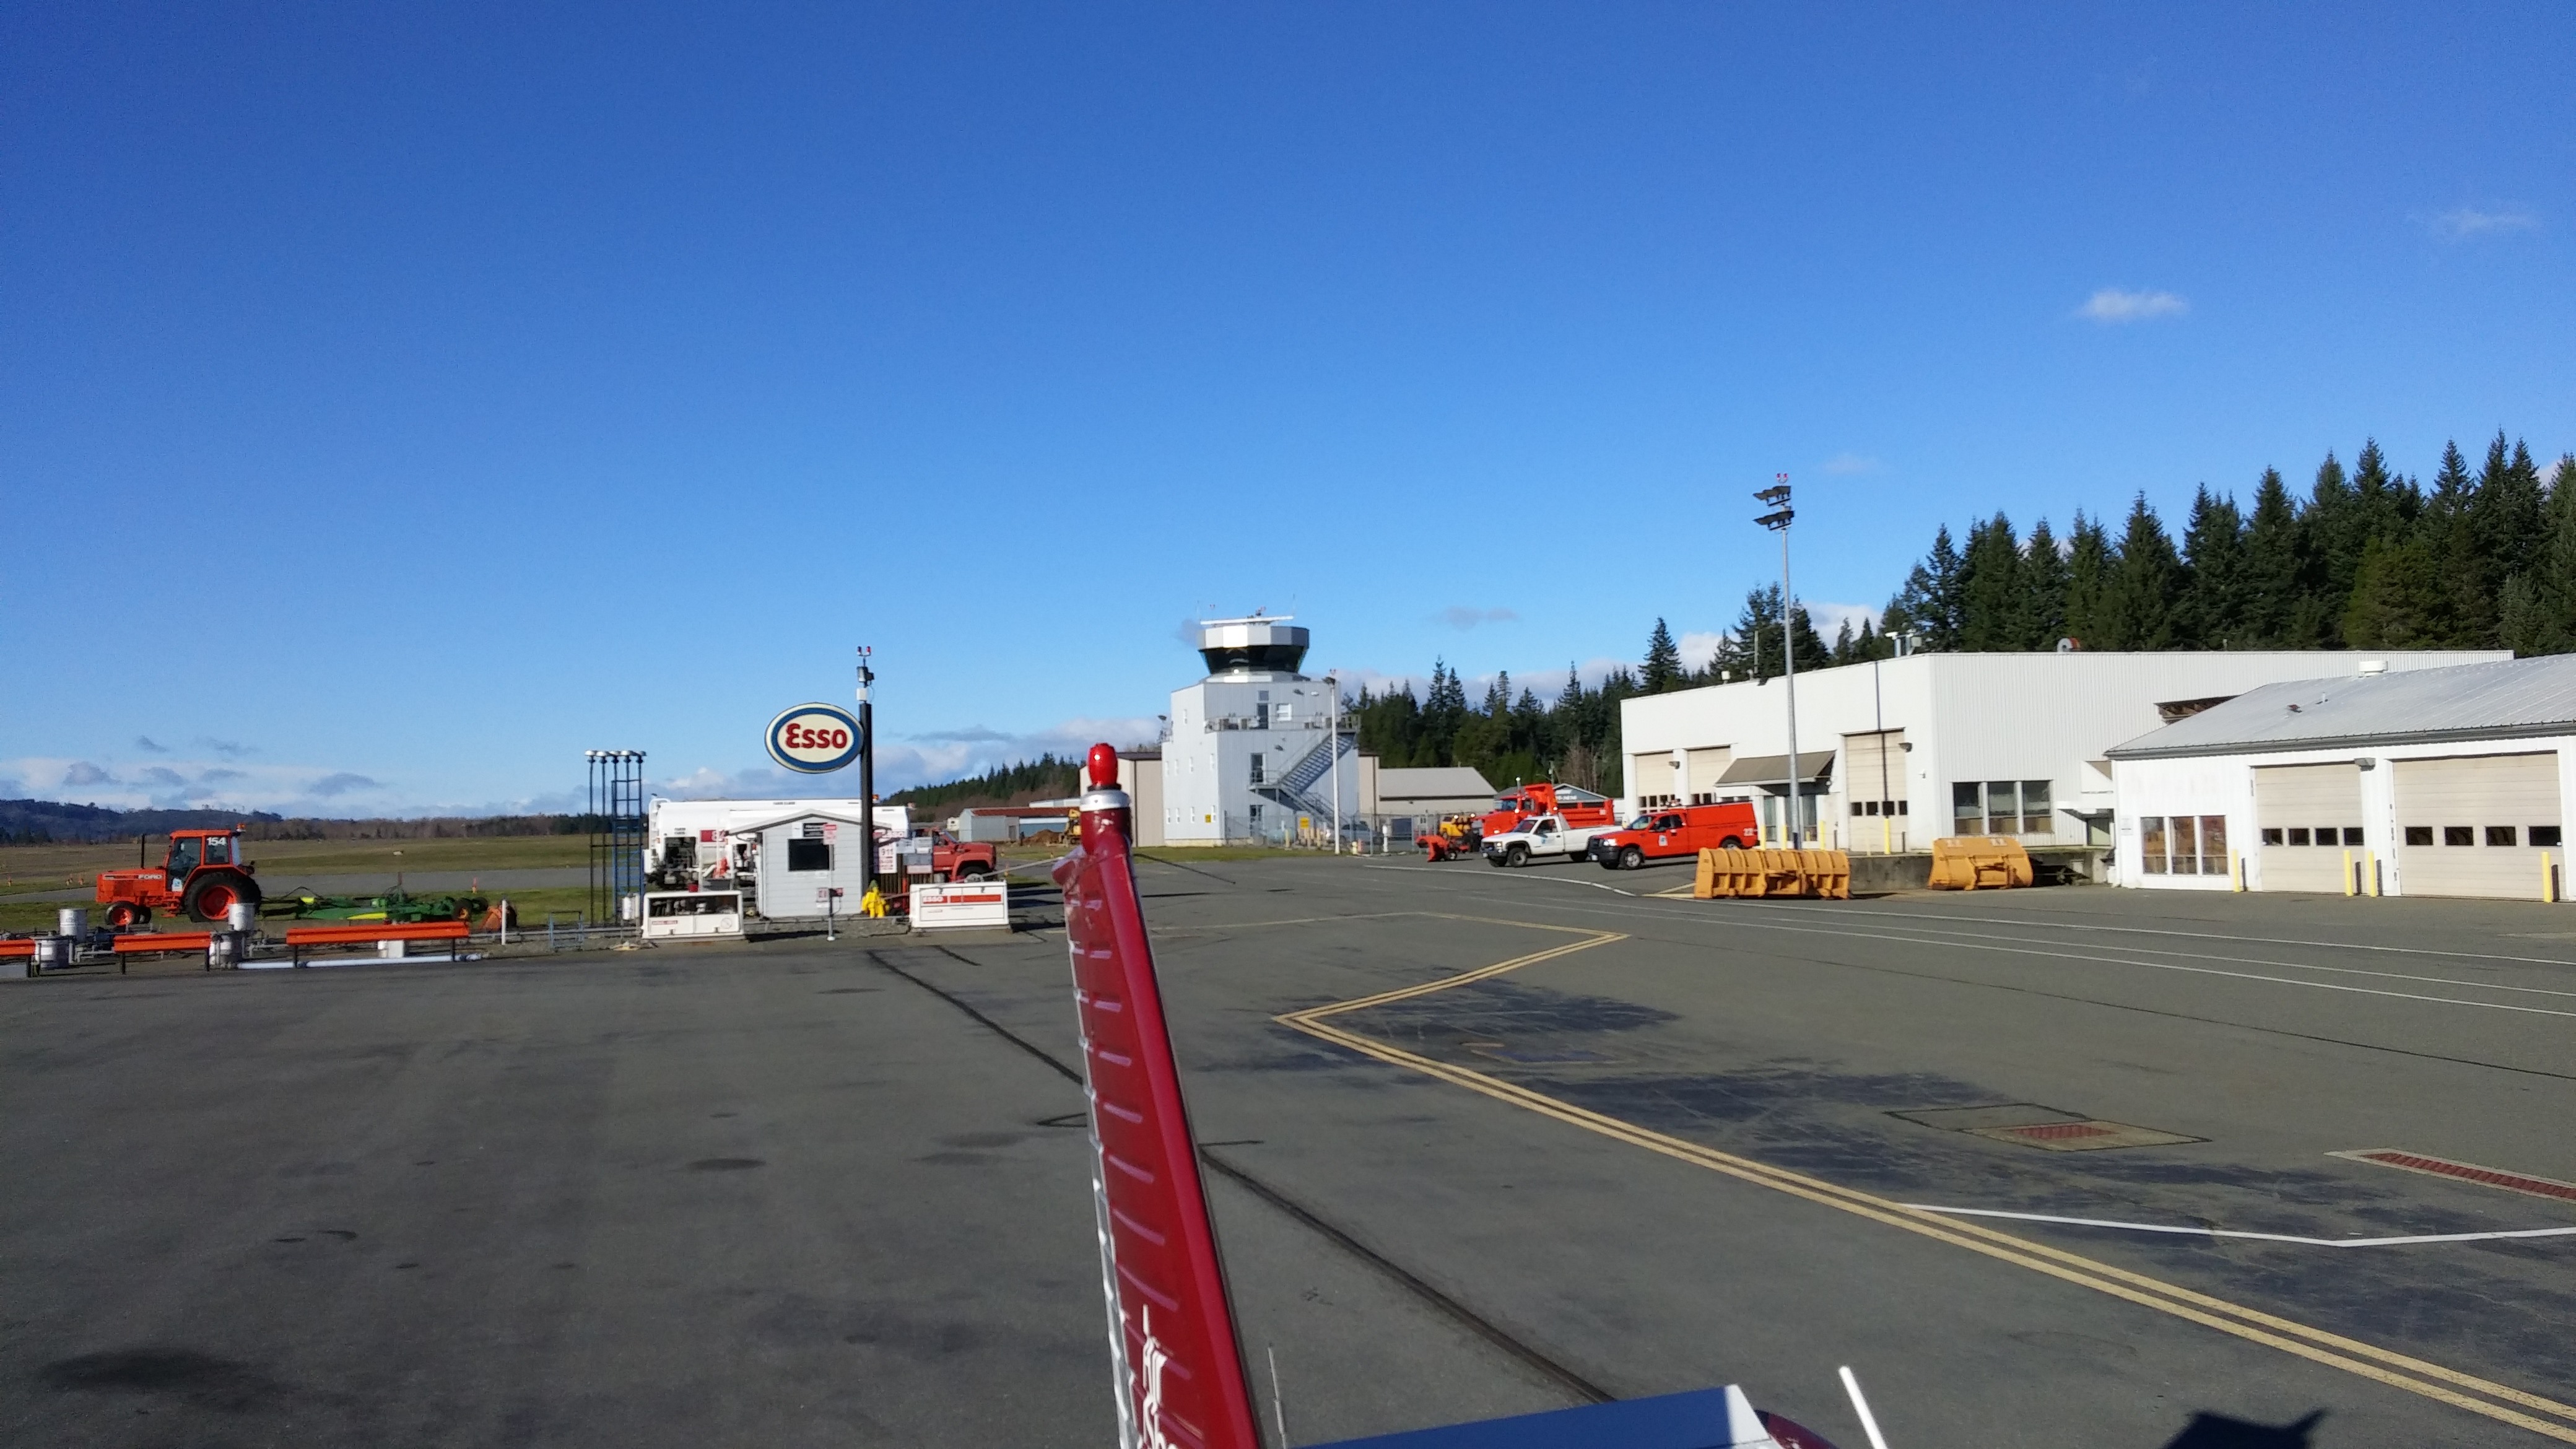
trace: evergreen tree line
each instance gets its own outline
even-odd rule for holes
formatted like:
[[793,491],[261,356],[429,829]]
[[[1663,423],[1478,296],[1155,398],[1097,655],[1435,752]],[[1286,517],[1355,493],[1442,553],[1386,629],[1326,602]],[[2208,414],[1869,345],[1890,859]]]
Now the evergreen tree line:
[[998,766],[977,775],[936,784],[911,787],[885,796],[886,803],[908,805],[928,810],[952,806],[1010,805],[1033,799],[1062,798],[1081,793],[1079,762],[1060,758],[1049,752],[1035,760]]
[[[2196,495],[2179,544],[2140,494],[2117,533],[2079,510],[2062,542],[2043,519],[2022,537],[2003,513],[1971,525],[1963,548],[1944,525],[1884,612],[1887,631],[1912,634],[1923,649],[1982,652],[2051,649],[2065,638],[2086,649],[2509,648],[2523,656],[2576,650],[2576,486],[2576,455],[2563,456],[2547,483],[2526,445],[2497,434],[2474,472],[2456,445],[2448,445],[2430,487],[2391,471],[2376,442],[2366,442],[2349,471],[2330,452],[2304,496],[2294,496],[2276,469],[2263,472],[2248,508],[2203,486]],[[1880,638],[1864,657],[1885,654],[1890,642]]]

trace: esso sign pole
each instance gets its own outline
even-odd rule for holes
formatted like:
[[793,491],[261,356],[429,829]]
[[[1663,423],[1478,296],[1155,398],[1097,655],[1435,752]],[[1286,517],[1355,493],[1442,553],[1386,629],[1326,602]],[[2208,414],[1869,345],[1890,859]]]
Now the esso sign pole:
[[857,647],[856,695],[859,748],[858,763],[863,822],[861,847],[864,861],[860,882],[862,899],[874,885],[876,853],[874,816],[872,703],[870,698],[872,646],[861,645]]

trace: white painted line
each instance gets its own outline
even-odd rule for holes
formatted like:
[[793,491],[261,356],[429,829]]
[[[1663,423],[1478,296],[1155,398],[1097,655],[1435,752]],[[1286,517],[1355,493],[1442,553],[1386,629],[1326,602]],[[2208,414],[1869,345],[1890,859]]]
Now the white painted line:
[[2163,1234],[2251,1240],[2336,1248],[2378,1247],[2576,1236],[2576,1226],[2451,1234],[2339,1239],[2142,1223],[1984,1209],[1910,1203],[1902,1205],[1912,1210],[1942,1215],[1993,1218],[2029,1222]]
[[[1633,898],[1639,897],[1639,893],[1622,889],[1602,882],[1573,879],[1560,875],[1544,874],[1517,878],[1583,886]],[[1475,878],[1440,866],[1405,866],[1366,864],[1362,868],[1376,870],[1458,875],[1464,878]]]
[[[2297,962],[2212,955],[2205,952],[2132,945],[2127,948],[2149,955],[2189,955],[2196,959],[2330,973],[2451,986],[2466,989],[2531,994],[2576,999],[2576,990],[2541,988]],[[1931,931],[1942,938],[1977,944],[2001,940],[2031,945],[2047,944],[2043,938],[2027,936],[1996,937],[1991,934],[1965,931],[1942,932],[1928,926],[1908,929]]]
[[[2059,950],[2018,948],[1984,940],[1968,943],[1953,938],[1790,925],[1760,919],[1765,911],[1750,908],[1727,911],[1722,917],[1698,912],[1685,919],[1798,934],[1814,934],[1953,948],[1969,945],[1988,952],[2036,956],[2106,966],[2121,966],[2222,977],[2328,991],[2571,1019],[2576,1019],[2576,1011],[2451,998],[2154,961],[2137,960]],[[2487,989],[2463,983],[2464,989]],[[1557,907],[1581,912],[1583,907]]]
[[[2576,962],[2559,958],[2536,958],[2489,953],[2465,952],[2310,939],[2249,937],[2225,934],[2042,921],[2031,918],[1970,917],[1943,913],[1864,909],[1870,915],[2005,925],[2045,926],[2065,930],[2148,935],[2261,944],[2282,944],[2338,950],[2369,951],[2453,958],[2576,967]],[[1786,908],[1804,904],[1813,909],[1814,903],[1785,900],[1775,903]]]

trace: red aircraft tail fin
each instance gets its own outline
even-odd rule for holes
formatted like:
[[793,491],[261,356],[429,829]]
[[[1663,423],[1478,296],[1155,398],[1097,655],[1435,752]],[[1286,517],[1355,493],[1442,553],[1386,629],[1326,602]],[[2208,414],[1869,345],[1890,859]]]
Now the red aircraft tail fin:
[[1131,803],[1118,787],[1116,752],[1103,743],[1090,750],[1079,847],[1054,873],[1063,893],[1090,1108],[1094,1191],[1123,1449],[1260,1449],[1232,1312],[1129,860]]
[[[1117,787],[1117,754],[1103,743],[1089,751],[1079,847],[1054,872],[1063,893],[1090,1107],[1093,1179],[1122,1449],[1263,1449],[1247,1387],[1244,1361],[1166,1024],[1130,858],[1131,802]],[[1825,1440],[1778,1416],[1759,1412],[1732,1386],[1345,1442],[1336,1449],[1829,1449]]]

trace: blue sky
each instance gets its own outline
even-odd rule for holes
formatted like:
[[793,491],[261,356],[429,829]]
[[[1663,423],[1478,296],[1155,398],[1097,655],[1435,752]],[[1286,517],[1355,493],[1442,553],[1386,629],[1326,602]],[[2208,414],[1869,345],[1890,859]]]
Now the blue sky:
[[1433,662],[1552,685],[1570,663],[1635,657],[1653,620],[1714,632],[1776,565],[1746,494],[1787,470],[1799,489],[1798,586],[1818,606],[1881,604],[1942,521],[2120,511],[2139,489],[2173,517],[2201,481],[2244,492],[2267,463],[2298,477],[2374,434],[2407,472],[2505,427],[2548,458],[2576,445],[2576,8],[1557,6],[528,7],[13,5],[0,20],[0,468],[14,561],[1,610],[0,794],[354,813],[557,804],[579,789],[585,747],[643,747],[658,784],[768,790],[759,731],[787,703],[848,697],[853,644],[876,645],[886,782],[1146,729],[1194,668],[1176,627],[1194,614],[1293,611],[1316,633],[1315,665],[1417,677]]

